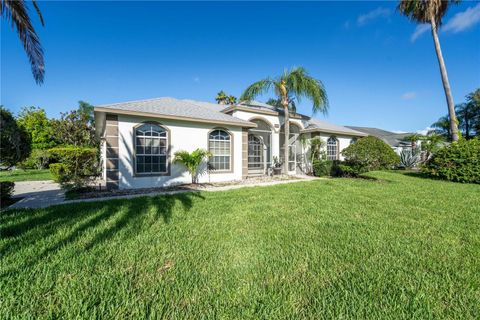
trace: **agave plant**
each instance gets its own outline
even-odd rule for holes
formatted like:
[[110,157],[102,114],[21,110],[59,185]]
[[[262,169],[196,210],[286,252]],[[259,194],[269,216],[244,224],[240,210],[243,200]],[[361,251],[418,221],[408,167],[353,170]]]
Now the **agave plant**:
[[420,152],[416,149],[403,149],[400,155],[400,162],[401,166],[407,168],[411,168],[417,165],[420,160]]
[[192,183],[194,184],[198,183],[198,176],[199,176],[206,172],[206,170],[212,168],[207,164],[204,166],[201,165],[211,156],[211,153],[203,149],[197,149],[190,153],[186,151],[179,151],[175,153],[174,158],[174,163],[179,163],[185,166],[187,170],[190,174],[192,179]]

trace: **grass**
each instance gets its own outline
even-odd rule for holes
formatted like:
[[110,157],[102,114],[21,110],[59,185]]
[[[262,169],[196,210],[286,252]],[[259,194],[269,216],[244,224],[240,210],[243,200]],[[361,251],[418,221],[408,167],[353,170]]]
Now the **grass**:
[[206,192],[58,206],[45,209],[7,211],[1,215],[0,312],[3,318],[172,318],[187,319],[210,318],[340,318],[427,319],[480,318],[480,185],[460,184],[424,179],[399,173],[376,172],[369,175],[380,180],[332,179],[210,193]]
[[21,170],[23,169],[17,169],[13,170],[5,171],[0,171],[0,181],[11,181],[15,182],[22,181],[34,181],[49,180],[53,180],[53,179],[48,169],[39,170],[33,169]]

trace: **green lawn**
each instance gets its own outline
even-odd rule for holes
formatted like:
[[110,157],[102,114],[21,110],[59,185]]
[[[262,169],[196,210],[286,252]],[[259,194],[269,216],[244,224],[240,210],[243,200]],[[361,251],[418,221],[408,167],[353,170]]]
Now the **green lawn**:
[[0,171],[0,181],[11,181],[15,182],[20,181],[33,181],[48,180],[52,180],[52,177],[48,169],[42,170],[34,170],[30,169],[26,170],[16,169],[17,170]]
[[273,318],[447,319],[480,319],[480,185],[469,185],[430,180],[394,172],[376,172],[369,175],[382,180],[336,179],[209,193],[193,193],[159,197],[57,206],[49,209],[7,211],[1,215],[0,266],[0,312],[3,318],[145,318]]

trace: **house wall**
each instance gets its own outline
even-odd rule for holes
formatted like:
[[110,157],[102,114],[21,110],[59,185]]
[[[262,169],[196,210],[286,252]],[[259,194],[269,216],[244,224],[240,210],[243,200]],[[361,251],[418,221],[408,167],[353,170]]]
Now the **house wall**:
[[[232,134],[233,140],[233,160],[231,172],[225,173],[213,172],[199,176],[199,182],[203,183],[236,180],[242,180],[242,128],[231,126],[220,126],[212,124],[192,123],[191,122],[124,115],[118,115],[119,143],[119,188],[123,189],[132,188],[137,188],[160,187],[191,182],[191,177],[182,165],[172,163],[173,156],[176,151],[183,150],[190,152],[198,148],[208,149],[208,135],[209,131],[215,128],[223,128],[227,130]],[[135,175],[134,170],[134,140],[133,135],[135,126],[145,121],[156,121],[169,130],[170,140],[170,175],[159,175],[149,176]]]

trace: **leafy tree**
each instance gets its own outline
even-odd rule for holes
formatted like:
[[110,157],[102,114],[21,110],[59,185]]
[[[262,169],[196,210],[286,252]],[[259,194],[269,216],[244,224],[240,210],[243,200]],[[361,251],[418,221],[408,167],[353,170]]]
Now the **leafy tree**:
[[[288,146],[289,136],[289,111],[290,101],[293,96],[298,102],[303,97],[310,99],[313,103],[313,113],[320,111],[326,113],[328,109],[328,101],[326,91],[321,81],[310,76],[304,68],[299,67],[289,70],[285,70],[282,75],[278,76],[274,79],[270,78],[263,79],[254,83],[244,90],[240,98],[241,100],[246,101],[252,100],[259,95],[266,93],[273,89],[283,108],[284,118],[285,137],[284,154],[284,159],[289,159],[289,150]],[[288,161],[284,161],[284,170],[288,173]]]
[[87,119],[90,126],[94,127],[94,106],[84,101],[81,100],[77,103],[79,103],[78,112],[84,116]]
[[66,113],[62,113],[60,119],[54,121],[54,127],[56,135],[61,145],[70,145],[78,147],[94,147],[98,146],[99,142],[95,134],[95,129],[91,123],[89,115],[87,113],[74,110]]
[[422,151],[425,151],[425,160],[427,160],[441,148],[444,146],[445,138],[445,137],[437,133],[434,132],[430,133],[425,137],[424,137],[421,147]]
[[236,103],[237,102],[237,98],[236,97],[232,95],[228,95],[222,90],[216,95],[218,96],[214,99],[216,100],[218,104],[227,104],[232,105]]
[[397,7],[400,12],[416,23],[428,23],[430,24],[441,75],[443,85],[447,101],[450,124],[450,130],[453,141],[458,141],[459,137],[458,132],[458,127],[453,98],[449,82],[446,68],[441,49],[438,34],[438,28],[441,26],[443,17],[446,13],[451,4],[455,4],[461,1],[455,0],[401,0]]
[[179,151],[174,154],[174,163],[179,163],[185,166],[187,170],[190,174],[192,179],[192,183],[195,184],[198,182],[198,176],[204,173],[207,168],[209,167],[208,164],[202,167],[202,163],[206,162],[206,161],[211,155],[209,152],[203,149],[197,149],[190,153],[186,151]]
[[[30,63],[33,76],[37,84],[42,84],[44,80],[45,66],[42,46],[41,46],[39,38],[33,26],[29,16],[26,1],[22,0],[0,0],[0,14],[7,22],[11,22],[12,28],[16,29],[20,40],[28,57]],[[39,8],[35,0],[31,1],[41,22],[42,26],[44,26],[44,21]]]
[[29,135],[24,128],[18,125],[11,112],[1,106],[0,107],[0,164],[9,168],[24,160],[29,156],[31,149],[31,143]]
[[33,149],[45,149],[53,147],[57,144],[55,137],[55,133],[52,125],[52,121],[48,119],[45,110],[37,107],[32,106],[30,107],[24,107],[18,116],[17,121],[31,136],[32,146]]

